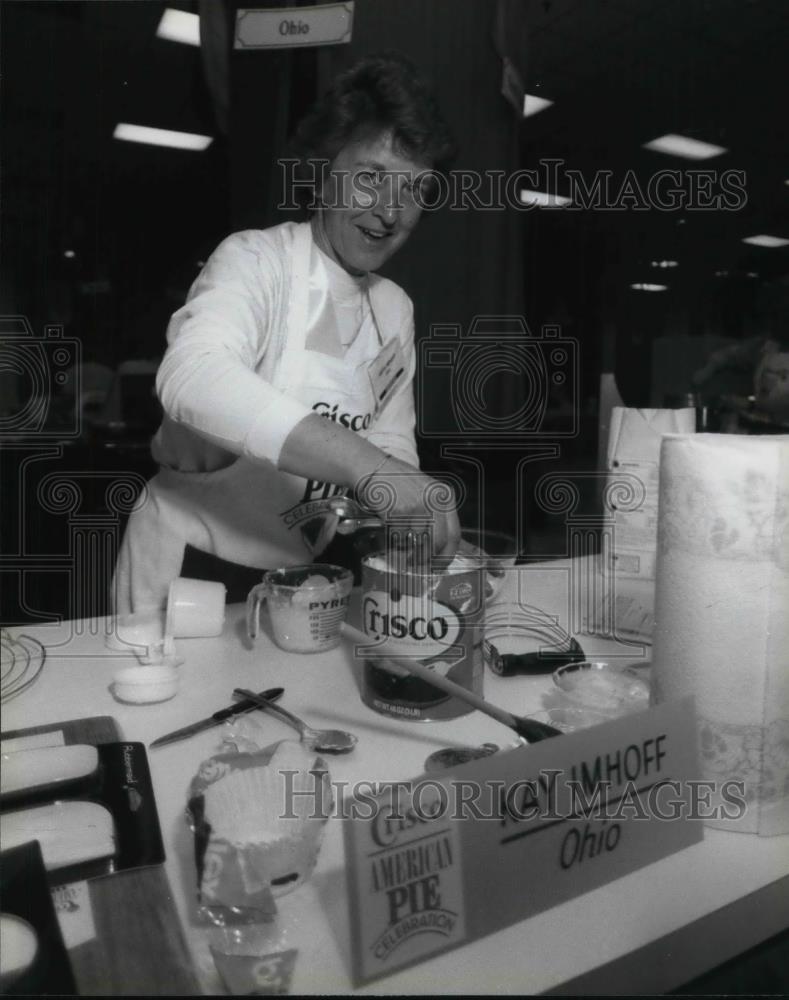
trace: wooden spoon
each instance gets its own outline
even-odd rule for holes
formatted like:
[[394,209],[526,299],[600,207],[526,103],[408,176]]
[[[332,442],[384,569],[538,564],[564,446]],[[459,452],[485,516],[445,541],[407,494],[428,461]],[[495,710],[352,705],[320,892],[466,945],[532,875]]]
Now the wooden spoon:
[[373,643],[370,637],[345,622],[342,627],[344,635],[360,646],[374,647],[377,654],[384,653],[393,663],[434,686],[463,701],[514,730],[520,736],[530,743],[562,734],[560,730],[547,724],[525,717],[517,716],[486,701],[481,697],[443,676],[436,673],[416,660],[386,653],[386,644]]

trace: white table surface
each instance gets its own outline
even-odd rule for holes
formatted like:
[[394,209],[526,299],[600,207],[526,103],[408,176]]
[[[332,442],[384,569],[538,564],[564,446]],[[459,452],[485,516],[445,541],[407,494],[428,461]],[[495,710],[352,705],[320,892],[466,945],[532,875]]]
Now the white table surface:
[[[706,829],[704,841],[614,882],[459,949],[373,983],[359,993],[531,993],[558,989],[573,979],[605,991],[607,983],[594,981],[594,970],[632,960],[625,978],[627,988],[652,993],[675,987],[789,925],[789,893],[776,894],[776,884],[789,873],[789,836],[768,837]],[[352,755],[327,758],[332,779],[381,781],[410,778],[422,773],[426,756],[444,746],[489,742],[513,746],[512,732],[478,712],[450,722],[416,723],[387,718],[366,707],[359,698],[358,668],[349,645],[319,656],[283,653],[262,633],[253,649],[246,640],[243,607],[229,606],[223,635],[212,639],[178,639],[180,690],[173,700],[153,705],[126,705],[114,700],[110,688],[114,672],[137,661],[105,648],[105,622],[79,622],[15,629],[36,636],[49,647],[46,665],[36,684],[3,707],[3,731],[88,716],[111,715],[118,723],[124,738],[145,743],[231,703],[233,687],[285,687],[282,703],[315,726],[347,728],[360,737]],[[349,930],[341,822],[329,820],[317,869],[308,883],[278,901],[279,911],[271,951],[294,946],[299,952],[291,989],[293,993],[347,993],[351,988],[349,969]],[[208,949],[208,931],[195,920],[195,876],[191,835],[184,817],[188,786],[201,761],[220,749],[220,728],[148,753],[167,856],[166,869],[200,980],[207,993],[223,992]],[[563,625],[569,624],[573,578],[565,561],[514,569],[508,582],[509,595],[555,613]],[[485,698],[522,715],[538,712],[551,685],[550,676],[498,678],[485,668]],[[589,658],[619,656],[630,662],[650,655],[606,639],[578,636]],[[714,931],[716,915],[728,927],[749,902],[760,918],[734,935]],[[271,742],[296,735],[284,722],[266,717]]]

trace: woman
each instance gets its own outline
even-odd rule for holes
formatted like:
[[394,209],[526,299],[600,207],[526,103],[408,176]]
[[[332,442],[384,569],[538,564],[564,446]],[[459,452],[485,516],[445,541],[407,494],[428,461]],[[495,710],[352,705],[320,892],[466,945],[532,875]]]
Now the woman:
[[386,515],[405,528],[431,520],[434,552],[449,557],[458,548],[459,526],[455,510],[435,511],[428,498],[436,484],[418,471],[412,379],[415,371],[413,307],[398,286],[374,274],[409,238],[421,216],[417,183],[429,171],[445,169],[452,151],[450,134],[430,94],[408,61],[394,54],[366,58],[340,77],[298,128],[295,141],[303,177],[316,177],[316,203],[309,222],[238,233],[225,240],[209,259],[168,328],[168,348],[156,379],[165,417],[151,448],[160,468],[129,522],[116,569],[114,592],[117,613],[164,605],[170,580],[179,575],[217,578],[229,585],[228,600],[241,599],[263,569],[311,561],[323,551],[337,521],[327,506],[330,497],[365,486],[367,498],[388,497]]

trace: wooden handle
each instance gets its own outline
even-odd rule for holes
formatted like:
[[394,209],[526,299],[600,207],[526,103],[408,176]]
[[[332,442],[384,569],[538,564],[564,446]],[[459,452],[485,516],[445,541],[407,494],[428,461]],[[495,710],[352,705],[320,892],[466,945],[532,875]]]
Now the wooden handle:
[[367,635],[345,622],[342,627],[343,633],[350,639],[360,645],[375,647],[376,653],[383,653],[394,663],[430,684],[445,691],[516,731],[520,732],[520,718],[492,704],[465,688],[424,666],[414,659],[400,657],[386,653],[386,644],[374,644]]

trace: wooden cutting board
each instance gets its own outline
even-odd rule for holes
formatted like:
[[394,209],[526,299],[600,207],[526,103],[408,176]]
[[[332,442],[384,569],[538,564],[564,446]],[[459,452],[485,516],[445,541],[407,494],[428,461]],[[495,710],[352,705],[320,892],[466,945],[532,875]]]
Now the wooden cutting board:
[[[68,951],[80,995],[193,995],[201,993],[176,909],[172,901],[172,892],[163,865],[120,872],[90,880],[87,884],[97,937]],[[112,717],[102,716],[0,733],[1,740],[61,731],[65,744],[99,744],[119,741],[121,736]]]

